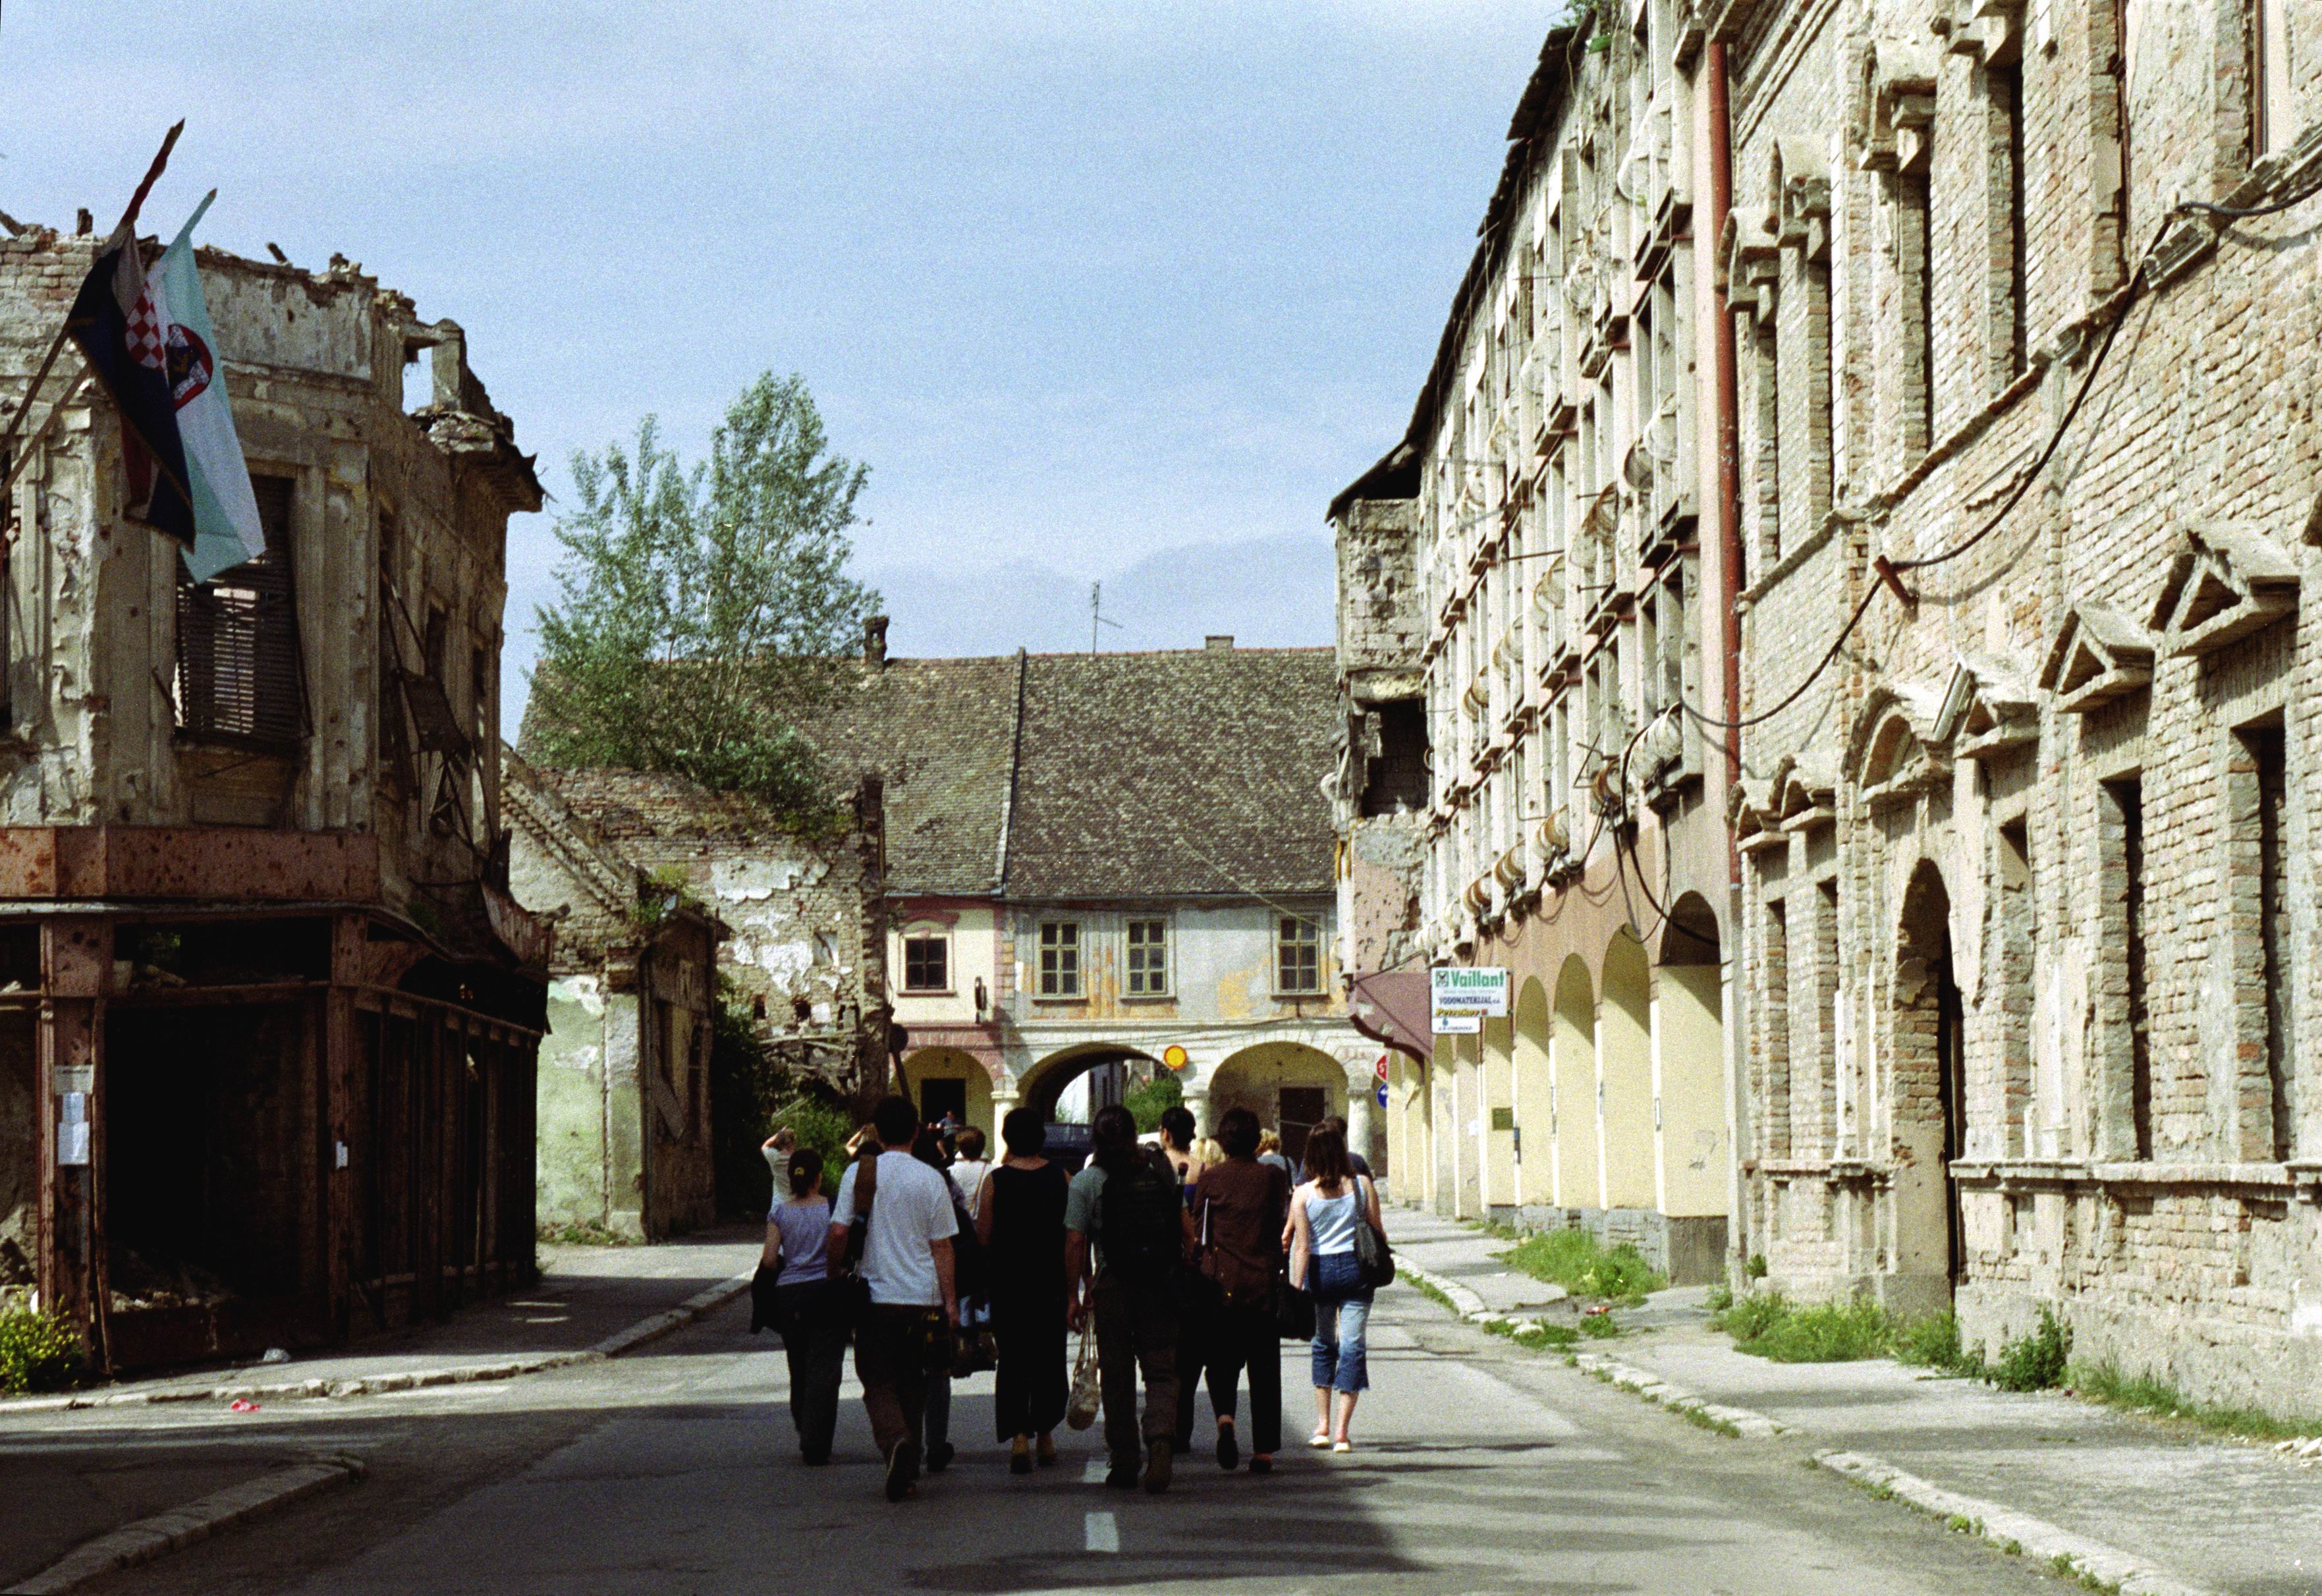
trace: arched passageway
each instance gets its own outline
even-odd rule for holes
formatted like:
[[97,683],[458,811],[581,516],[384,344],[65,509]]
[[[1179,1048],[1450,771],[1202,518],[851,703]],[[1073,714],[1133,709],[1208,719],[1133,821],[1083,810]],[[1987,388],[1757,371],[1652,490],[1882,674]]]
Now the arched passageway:
[[[1058,1120],[1060,1100],[1073,1082],[1093,1070],[1120,1071],[1134,1061],[1159,1069],[1159,1062],[1139,1050],[1108,1043],[1083,1043],[1059,1051],[1038,1061],[1024,1072],[1018,1084],[1017,1102],[1035,1108],[1050,1123]],[[1121,1082],[1116,1073],[1109,1090],[1117,1092]],[[1085,1113],[1075,1123],[1085,1121]]]
[[1599,1066],[1602,1080],[1603,1177],[1606,1208],[1641,1208],[1656,1207],[1651,1051],[1650,971],[1643,946],[1624,932],[1612,938],[1604,956],[1598,1030]]
[[1595,1208],[1604,1203],[1599,1177],[1595,997],[1592,980],[1585,961],[1577,954],[1568,958],[1559,977],[1555,1000],[1551,1064],[1554,1099],[1556,1203],[1566,1208]]
[[992,1083],[986,1067],[972,1054],[955,1047],[927,1047],[907,1053],[900,1062],[904,1090],[918,1107],[922,1123],[940,1120],[948,1110],[963,1124],[977,1126],[990,1135],[995,1132]]
[[1654,1027],[1655,1093],[1659,1105],[1659,1208],[1671,1217],[1721,1215],[1726,1210],[1727,1148],[1719,929],[1714,914],[1699,894],[1688,894],[1671,907],[1671,920],[1662,937]]
[[1520,1205],[1545,1206],[1555,1202],[1556,1126],[1551,1056],[1553,1022],[1547,990],[1538,979],[1529,979],[1521,989],[1513,1013],[1513,1063],[1514,1135],[1517,1199]]
[[1963,1006],[1953,967],[1948,891],[1935,865],[1922,862],[1906,890],[1897,930],[1889,1013],[1889,1070],[1898,1274],[1921,1277],[1920,1291],[1946,1298],[1964,1273],[1965,1254],[1959,1192],[1950,1164],[1963,1154]]
[[1246,1048],[1225,1058],[1208,1079],[1208,1114],[1211,1126],[1230,1108],[1244,1107],[1257,1115],[1262,1126],[1280,1132],[1285,1153],[1294,1161],[1302,1159],[1307,1133],[1324,1117],[1348,1117],[1348,1081],[1345,1067],[1328,1053],[1297,1042],[1270,1042]]

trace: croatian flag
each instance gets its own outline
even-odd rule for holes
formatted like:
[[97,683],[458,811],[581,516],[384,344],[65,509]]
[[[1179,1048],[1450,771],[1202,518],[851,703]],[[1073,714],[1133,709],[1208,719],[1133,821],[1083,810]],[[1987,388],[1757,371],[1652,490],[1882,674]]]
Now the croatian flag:
[[190,493],[196,537],[183,555],[192,578],[201,582],[263,552],[264,535],[248,470],[236,433],[226,388],[215,352],[215,337],[196,263],[190,235],[215,198],[215,190],[200,205],[146,278],[143,303],[150,307],[156,324]]
[[196,541],[196,524],[185,457],[167,372],[165,328],[150,294],[132,223],[126,219],[103,246],[78,293],[66,328],[119,412],[128,461],[132,503],[130,514],[186,545]]

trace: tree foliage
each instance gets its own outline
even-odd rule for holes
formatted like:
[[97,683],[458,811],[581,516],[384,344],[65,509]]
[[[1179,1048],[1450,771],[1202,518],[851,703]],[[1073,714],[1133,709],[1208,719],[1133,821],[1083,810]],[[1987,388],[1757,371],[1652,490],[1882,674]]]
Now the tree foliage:
[[830,452],[822,421],[802,378],[763,374],[738,397],[712,436],[708,459],[688,465],[662,442],[655,417],[640,423],[633,452],[616,443],[571,461],[578,508],[559,520],[558,600],[537,610],[543,652],[534,681],[526,737],[535,756],[555,765],[633,768],[679,772],[716,789],[750,794],[791,815],[817,814],[825,805],[814,758],[795,721],[839,689],[877,596],[846,575],[856,504],[868,468]]

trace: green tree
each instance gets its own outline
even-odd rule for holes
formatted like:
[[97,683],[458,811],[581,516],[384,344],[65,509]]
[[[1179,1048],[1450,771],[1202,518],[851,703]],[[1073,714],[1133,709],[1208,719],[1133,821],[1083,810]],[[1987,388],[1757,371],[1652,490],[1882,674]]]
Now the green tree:
[[689,466],[662,443],[655,417],[640,423],[633,452],[611,443],[599,455],[576,451],[571,466],[578,508],[559,520],[558,600],[536,611],[543,648],[526,730],[532,752],[549,763],[677,771],[716,789],[747,793],[793,816],[819,813],[826,806],[815,760],[794,719],[837,692],[877,596],[846,574],[857,501],[868,468],[830,452],[821,417],[801,378],[764,373],[738,397],[712,436],[708,458]]

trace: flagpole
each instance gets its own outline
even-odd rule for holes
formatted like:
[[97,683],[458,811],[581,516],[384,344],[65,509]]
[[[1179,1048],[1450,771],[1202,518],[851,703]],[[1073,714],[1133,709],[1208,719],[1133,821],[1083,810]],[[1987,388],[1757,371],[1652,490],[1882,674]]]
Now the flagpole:
[[[38,394],[69,336],[69,313],[59,328],[35,373],[24,397],[10,420],[5,434],[0,434],[0,460],[7,462],[6,477],[0,483],[0,504],[22,470],[23,463],[13,457],[13,446]],[[133,228],[142,205],[162,172],[186,123],[182,118],[169,129],[158,151],[110,237]]]

